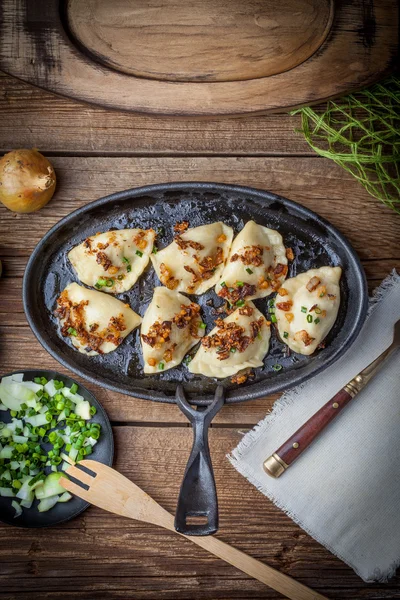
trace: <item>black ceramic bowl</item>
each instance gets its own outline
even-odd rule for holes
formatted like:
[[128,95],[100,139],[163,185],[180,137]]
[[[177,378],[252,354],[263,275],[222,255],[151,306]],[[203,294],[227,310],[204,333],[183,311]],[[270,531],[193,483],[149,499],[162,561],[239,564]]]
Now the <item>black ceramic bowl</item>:
[[[0,520],[11,525],[32,528],[51,526],[65,522],[75,517],[85,510],[90,505],[85,501],[75,496],[66,503],[58,503],[49,511],[41,513],[37,511],[38,500],[35,500],[30,509],[24,508],[21,516],[14,518],[15,511],[11,504],[12,498],[0,497]],[[39,377],[61,380],[70,388],[74,383],[78,386],[78,392],[96,408],[97,412],[92,421],[101,424],[101,435],[98,442],[94,447],[93,452],[90,458],[112,467],[114,451],[113,433],[109,419],[103,407],[89,391],[83,386],[69,377],[55,371],[43,370],[20,370],[2,376],[6,376],[22,372],[26,381]],[[10,412],[0,412],[0,421],[11,422]]]

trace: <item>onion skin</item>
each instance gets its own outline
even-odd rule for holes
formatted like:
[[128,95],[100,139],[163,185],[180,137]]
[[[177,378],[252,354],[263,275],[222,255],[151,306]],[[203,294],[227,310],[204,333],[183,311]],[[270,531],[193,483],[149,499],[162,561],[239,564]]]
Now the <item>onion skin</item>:
[[19,213],[28,213],[37,211],[47,204],[54,194],[56,183],[56,177],[53,166],[44,156],[35,149],[18,149],[5,154],[0,160],[0,201],[11,211]]

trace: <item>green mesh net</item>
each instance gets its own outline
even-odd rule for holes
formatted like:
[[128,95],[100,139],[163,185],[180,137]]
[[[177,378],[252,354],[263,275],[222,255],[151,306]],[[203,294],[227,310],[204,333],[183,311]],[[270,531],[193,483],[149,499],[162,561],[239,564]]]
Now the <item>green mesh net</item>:
[[363,185],[370,194],[400,214],[400,78],[393,76],[388,79],[360,92],[354,93],[335,101],[328,101],[325,108],[312,108],[308,107],[295,110],[290,114],[301,116],[301,130],[312,149],[320,155],[331,159],[348,171]]

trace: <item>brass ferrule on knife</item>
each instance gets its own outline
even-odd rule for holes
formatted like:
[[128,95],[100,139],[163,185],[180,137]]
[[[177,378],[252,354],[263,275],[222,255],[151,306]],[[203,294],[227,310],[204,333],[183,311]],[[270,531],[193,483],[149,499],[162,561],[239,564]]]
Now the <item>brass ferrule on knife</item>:
[[344,386],[344,390],[346,391],[353,397],[357,394],[363,389],[376,373],[380,367],[383,362],[394,349],[392,344],[388,349],[381,354],[378,358],[371,363],[349,382]]
[[272,477],[277,478],[288,468],[288,465],[275,453],[268,458],[264,461],[263,466],[265,471]]

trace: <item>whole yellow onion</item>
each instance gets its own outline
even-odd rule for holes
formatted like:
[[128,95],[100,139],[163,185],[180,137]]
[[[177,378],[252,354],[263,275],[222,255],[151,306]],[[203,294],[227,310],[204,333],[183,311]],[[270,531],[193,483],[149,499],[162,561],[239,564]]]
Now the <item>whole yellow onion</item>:
[[53,166],[37,149],[18,149],[5,154],[0,160],[0,201],[10,210],[20,213],[30,213],[38,210],[48,203],[54,194],[56,183],[56,177]]

